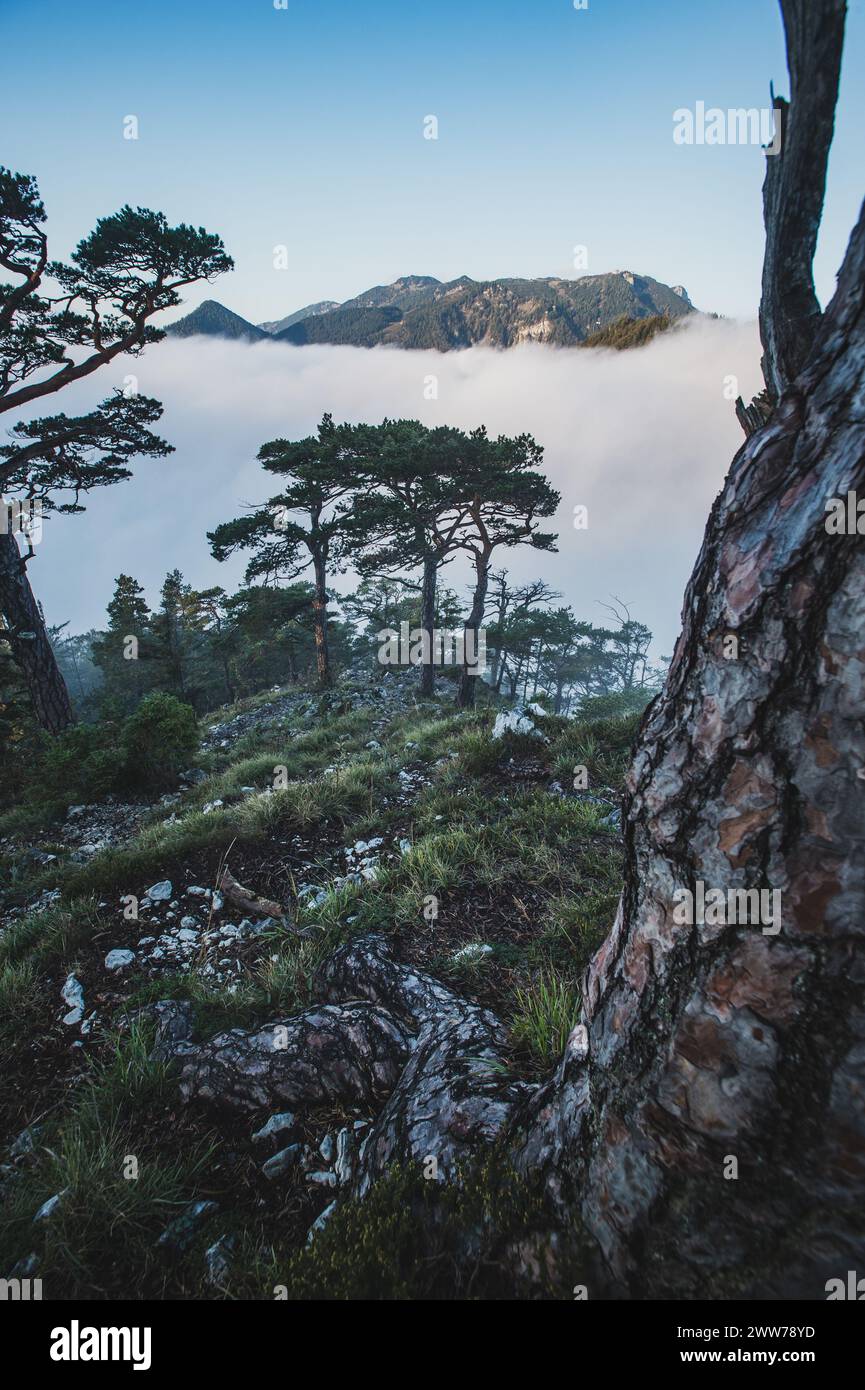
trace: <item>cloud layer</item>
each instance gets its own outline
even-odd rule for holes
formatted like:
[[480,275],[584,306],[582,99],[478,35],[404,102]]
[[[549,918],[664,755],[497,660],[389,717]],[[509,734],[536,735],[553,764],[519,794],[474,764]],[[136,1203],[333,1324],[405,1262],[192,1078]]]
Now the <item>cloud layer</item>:
[[[177,449],[166,461],[138,461],[132,481],[90,496],[84,516],[51,519],[29,576],[51,624],[70,620],[70,631],[101,625],[117,573],[133,573],[154,601],[166,569],[178,567],[193,584],[234,586],[242,580],[243,559],[219,565],[210,557],[204,532],[267,497],[271,480],[254,460],[260,443],[277,436],[293,438],[312,432],[324,411],[338,420],[371,421],[398,416],[469,428],[484,423],[492,434],[530,431],[545,448],[545,469],[563,496],[557,523],[560,553],[545,555],[522,548],[501,557],[517,581],[540,575],[561,592],[580,617],[603,621],[601,603],[615,593],[656,633],[656,651],[669,653],[678,630],[683,590],[697,553],[710,506],[742,437],[729,395],[737,389],[748,399],[760,387],[759,344],[754,324],[697,320],[641,349],[617,353],[527,346],[503,352],[480,348],[446,354],[317,346],[248,345],[212,339],[167,340],[135,360],[123,361],[63,394],[63,410],[85,409],[134,372],[141,391],[163,400],[166,410],[159,430]],[[459,561],[446,570],[446,582],[461,591],[470,573]],[[573,529],[574,506],[588,507],[588,530]]]

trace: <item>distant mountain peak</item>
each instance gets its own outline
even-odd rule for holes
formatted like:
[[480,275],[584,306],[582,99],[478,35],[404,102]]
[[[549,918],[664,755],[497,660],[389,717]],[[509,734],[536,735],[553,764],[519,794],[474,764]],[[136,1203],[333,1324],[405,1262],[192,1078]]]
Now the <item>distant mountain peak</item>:
[[481,343],[503,348],[529,341],[574,347],[616,322],[665,316],[672,320],[696,311],[682,285],[674,287],[627,269],[568,279],[557,277],[511,278],[477,281],[466,275],[445,283],[433,276],[405,275],[386,285],[378,285],[345,302],[319,301],[281,319],[254,326],[214,301],[208,301],[167,331],[182,335],[201,333],[302,345],[324,343],[367,347],[386,345],[408,349],[456,350]]
[[408,275],[397,279],[392,283],[394,287],[401,288],[407,288],[418,287],[428,285],[440,285],[442,282],[435,277],[420,275]]
[[261,341],[266,339],[268,335],[248,321],[214,300],[205,300],[194,310],[183,318],[169,325],[166,330],[169,335],[181,337],[197,335],[222,337],[232,339],[246,339],[250,341]]

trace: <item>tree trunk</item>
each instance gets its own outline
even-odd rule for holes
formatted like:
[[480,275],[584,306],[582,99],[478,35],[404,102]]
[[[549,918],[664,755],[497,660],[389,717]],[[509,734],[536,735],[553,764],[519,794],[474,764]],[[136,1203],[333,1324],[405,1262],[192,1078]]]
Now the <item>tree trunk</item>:
[[437,570],[437,557],[434,552],[425,554],[424,560],[421,597],[421,627],[424,632],[428,633],[430,660],[422,664],[421,672],[420,693],[425,696],[431,696],[434,691],[433,632],[435,624],[435,613]]
[[[775,121],[781,125],[780,153],[767,157],[763,194],[766,235],[760,315],[761,337],[764,349],[763,370],[770,398],[775,402],[801,369],[810,350],[821,315],[813,284],[812,265],[822,211],[829,150],[833,133],[846,14],[846,0],[781,0],[791,85],[791,104],[775,97]],[[744,407],[738,416],[747,429],[757,421]]]
[[[645,715],[623,810],[627,876],[616,924],[586,974],[583,1013],[556,1076],[533,1107],[519,1155],[521,1167],[543,1169],[563,1211],[578,1207],[615,1281],[636,1294],[824,1297],[823,1282],[865,1262],[865,857],[862,838],[865,753],[865,558],[859,536],[826,533],[826,502],[865,489],[865,216],[863,211],[812,356],[766,426],[746,440],[713,511],[684,605],[684,624],[663,693]],[[674,911],[674,893],[709,888],[779,890],[780,924],[684,921]]]
[[222,659],[222,663],[223,675],[227,698],[227,702],[231,705],[235,701],[237,692],[233,683],[229,658],[224,655]]
[[501,646],[496,646],[492,651],[492,659],[490,663],[490,683],[491,687],[495,692],[499,687],[499,681],[501,681],[499,674],[502,664],[502,651]]
[[327,623],[327,598],[325,561],[319,553],[313,556],[314,578],[314,595],[312,603],[314,620],[314,635],[317,677],[319,684],[324,687],[330,686],[332,682],[329,658]]
[[13,535],[3,530],[0,534],[0,609],[4,622],[3,638],[9,643],[12,657],[22,674],[40,726],[49,733],[57,734],[75,722],[67,688],[59,668],[47,634],[44,621],[31,589],[25,566]]
[[[471,609],[464,626],[465,654],[467,659],[469,650],[469,636],[473,633],[474,649],[476,656],[478,651],[477,636],[482,623],[485,609],[489,572],[489,557],[478,555],[475,562],[476,582]],[[470,674],[468,660],[464,661],[457,697],[457,707],[462,708],[472,708],[475,703],[476,682],[483,677]]]
[[[857,535],[827,530],[828,502],[865,488],[865,208],[853,234],[834,299],[820,322],[801,307],[822,200],[845,7],[833,0],[782,0],[794,97],[782,172],[767,171],[767,265],[761,309],[769,385],[781,391],[772,419],[749,435],[714,506],[684,604],[683,626],[663,692],[645,714],[624,801],[625,884],[614,929],[586,972],[583,1011],[555,1077],[533,1102],[516,1155],[520,1167],[545,1171],[553,1199],[571,1220],[576,1208],[601,1249],[611,1284],[642,1296],[825,1296],[825,1282],[865,1261],[865,858],[862,835],[863,768],[865,764],[865,558]],[[687,897],[718,889],[723,911],[687,913]],[[767,893],[758,918],[730,897],[739,889]],[[784,244],[795,262],[770,264]]]

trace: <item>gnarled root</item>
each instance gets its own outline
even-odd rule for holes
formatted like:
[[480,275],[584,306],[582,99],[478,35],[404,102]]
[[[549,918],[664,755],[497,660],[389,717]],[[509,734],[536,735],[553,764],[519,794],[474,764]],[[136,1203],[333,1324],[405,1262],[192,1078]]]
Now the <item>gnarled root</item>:
[[507,1038],[500,1022],[488,1011],[465,1000],[428,975],[394,961],[383,937],[365,937],[340,948],[321,970],[318,980],[324,996],[332,1000],[358,994],[398,1016],[415,1035],[409,1060],[361,1151],[356,1190],[362,1195],[393,1162],[410,1159],[431,1165],[429,1175],[445,1181],[454,1177],[459,1164],[480,1145],[494,1141],[510,1119],[516,1103],[529,1088],[509,1078],[503,1059]]
[[496,1140],[529,1087],[510,1079],[505,1061],[506,1035],[501,1023],[488,1011],[464,999],[428,975],[394,961],[384,938],[370,935],[341,947],[319,971],[318,984],[325,1003],[296,1017],[255,1030],[233,1029],[197,1046],[189,1040],[189,1016],[176,1017],[177,1009],[166,1001],[160,1008],[156,1055],[180,1062],[183,1098],[249,1112],[274,1104],[299,1108],[336,1100],[381,1112],[361,1150],[354,1187],[361,1195],[392,1163],[410,1159],[430,1164],[429,1176],[444,1180],[455,1177],[459,1164],[479,1146]]
[[298,1016],[251,1031],[232,1029],[193,1049],[185,1043],[182,1050],[181,1092],[185,1100],[200,1099],[215,1105],[250,1112],[275,1103],[298,1107],[336,1101],[376,1108],[392,1092],[408,1057],[409,1041],[404,1027],[388,1012],[367,1002],[314,1008]]

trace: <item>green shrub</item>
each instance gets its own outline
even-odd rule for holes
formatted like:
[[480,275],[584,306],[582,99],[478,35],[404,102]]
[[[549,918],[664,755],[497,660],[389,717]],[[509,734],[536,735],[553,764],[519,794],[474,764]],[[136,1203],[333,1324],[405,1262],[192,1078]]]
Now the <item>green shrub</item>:
[[189,761],[197,746],[197,719],[191,707],[167,693],[157,692],[145,697],[124,724],[120,735],[128,780],[149,788],[159,787],[176,775]]
[[115,725],[81,723],[70,728],[45,745],[34,790],[38,800],[58,799],[67,802],[97,800],[122,786],[125,772],[123,754],[117,749]]
[[652,690],[633,689],[628,691],[621,691],[582,699],[579,706],[578,717],[581,721],[594,721],[624,718],[634,714],[641,714],[653,698],[656,692]]

